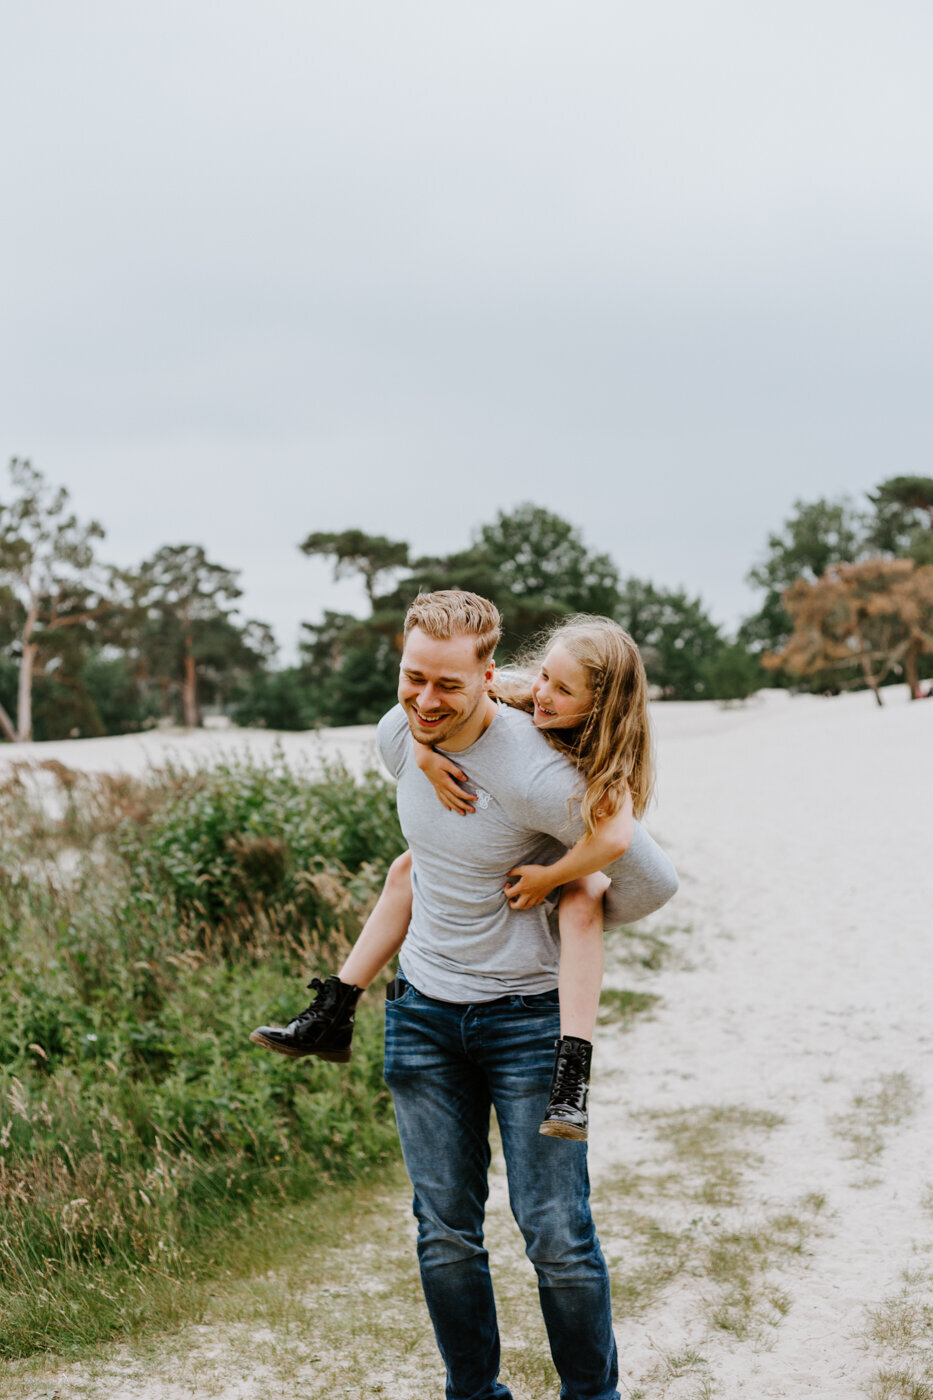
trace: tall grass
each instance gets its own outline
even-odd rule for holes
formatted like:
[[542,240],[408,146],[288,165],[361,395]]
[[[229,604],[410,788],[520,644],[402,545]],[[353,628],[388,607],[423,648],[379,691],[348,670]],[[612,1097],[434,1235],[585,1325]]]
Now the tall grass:
[[243,763],[189,774],[166,769],[147,783],[75,775],[53,765],[36,775],[20,771],[0,789],[0,1316],[0,1355],[14,1357],[49,1347],[64,1351],[171,1318],[186,1305],[186,1288],[220,1266],[229,1232],[248,1229],[250,1213],[265,1201],[303,1198],[396,1155],[390,1103],[381,1078],[381,1037],[376,1005],[362,1008],[350,1066],[285,1060],[249,1045],[248,1032],[262,1020],[287,1020],[306,1000],[298,975],[332,968],[357,932],[390,860],[402,847],[391,790],[374,774],[358,785],[339,769],[315,778],[276,764]]

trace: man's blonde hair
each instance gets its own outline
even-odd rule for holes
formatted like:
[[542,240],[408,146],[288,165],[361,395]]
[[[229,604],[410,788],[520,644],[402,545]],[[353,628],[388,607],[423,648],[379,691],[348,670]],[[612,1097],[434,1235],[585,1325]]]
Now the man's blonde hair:
[[502,634],[502,618],[495,605],[481,596],[464,590],[451,589],[418,595],[409,608],[405,618],[404,631],[405,640],[415,626],[433,639],[448,640],[456,636],[467,635],[475,638],[477,660],[485,662],[491,657]]

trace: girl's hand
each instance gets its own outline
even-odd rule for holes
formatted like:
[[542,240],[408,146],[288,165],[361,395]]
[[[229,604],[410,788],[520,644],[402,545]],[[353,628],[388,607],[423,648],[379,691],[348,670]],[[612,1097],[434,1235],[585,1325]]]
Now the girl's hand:
[[506,885],[506,897],[511,908],[520,910],[532,908],[542,903],[555,887],[550,867],[538,865],[523,865],[514,868],[508,872],[508,879],[515,882]]
[[439,800],[446,809],[465,815],[475,811],[476,794],[466,790],[457,782],[469,782],[467,775],[452,761],[428,746],[414,743],[415,762],[432,784]]

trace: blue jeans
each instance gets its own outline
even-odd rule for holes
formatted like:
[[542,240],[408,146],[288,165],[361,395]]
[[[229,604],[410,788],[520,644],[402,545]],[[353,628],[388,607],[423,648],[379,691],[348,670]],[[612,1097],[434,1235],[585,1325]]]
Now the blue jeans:
[[418,1222],[418,1254],[424,1293],[447,1374],[447,1400],[512,1400],[508,1389],[498,1382],[500,1355],[498,1325],[482,1229],[488,1190],[490,1105],[495,1107],[507,1167],[510,1203],[538,1277],[539,1296],[554,1363],[562,1381],[561,1400],[618,1400],[616,1347],[612,1329],[609,1278],[591,1218],[585,1143],[543,1137],[538,1131],[546,1106],[559,1028],[558,991],[473,1004],[451,1003],[428,998],[409,985],[386,1009],[385,1077],[393,1096],[405,1163],[414,1188],[414,1209]]

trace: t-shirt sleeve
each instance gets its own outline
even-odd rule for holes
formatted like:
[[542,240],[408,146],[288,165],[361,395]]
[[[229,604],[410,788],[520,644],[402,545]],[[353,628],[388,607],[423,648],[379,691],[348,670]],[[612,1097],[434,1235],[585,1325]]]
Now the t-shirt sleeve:
[[397,705],[380,720],[377,729],[377,747],[381,760],[392,776],[397,779],[404,764],[409,744],[409,726],[401,705]]

